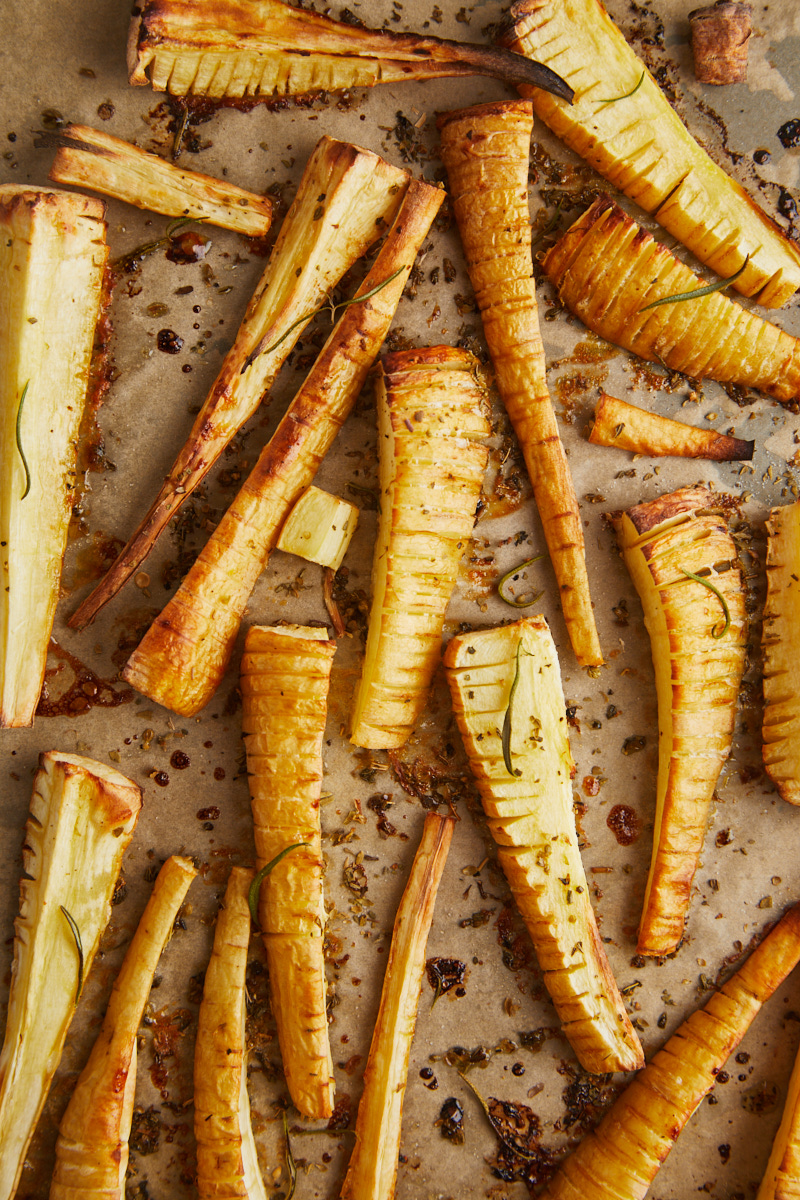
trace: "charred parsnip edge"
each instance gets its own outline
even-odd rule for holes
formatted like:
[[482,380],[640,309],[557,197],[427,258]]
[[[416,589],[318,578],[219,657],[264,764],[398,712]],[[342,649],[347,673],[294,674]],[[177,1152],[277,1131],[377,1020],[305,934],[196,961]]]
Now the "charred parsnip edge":
[[767,523],[768,538],[766,563],[767,591],[762,631],[764,708],[762,731],[762,753],[766,770],[783,799],[793,804],[800,804],[800,648],[797,643],[800,636],[800,503],[771,509]]
[[593,426],[588,441],[593,444],[616,448],[650,456],[675,456],[691,458],[702,458],[720,462],[752,460],[755,443],[709,430],[704,430],[645,410],[603,393],[595,409]]

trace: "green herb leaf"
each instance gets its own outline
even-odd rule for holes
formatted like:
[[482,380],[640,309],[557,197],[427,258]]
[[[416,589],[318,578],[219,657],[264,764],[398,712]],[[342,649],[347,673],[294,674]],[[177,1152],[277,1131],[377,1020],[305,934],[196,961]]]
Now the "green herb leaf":
[[511,749],[512,725],[512,712],[513,702],[520,676],[520,656],[522,652],[531,657],[530,652],[523,650],[521,637],[517,645],[515,661],[515,672],[510,691],[502,728],[501,740],[504,763],[509,774],[513,776],[521,775],[521,771],[514,769],[512,760]]
[[28,463],[23,448],[21,438],[21,422],[23,410],[23,406],[27,395],[30,380],[27,380],[23,388],[18,407],[16,422],[16,446],[24,468],[26,479],[25,489],[21,497],[23,501],[29,493],[31,485],[31,477]]
[[[541,591],[533,593],[523,593],[521,597],[515,597],[505,592],[507,582],[515,581],[526,568],[543,559],[545,555],[541,553],[523,562],[505,574],[501,579],[498,585],[498,597],[511,607],[520,608],[529,607],[538,601],[545,592]],[[526,595],[530,595],[530,599],[525,599]]]
[[289,845],[258,871],[252,882],[248,891],[248,902],[253,926],[258,930],[258,905],[261,886],[263,881],[282,860],[293,850],[302,847],[309,847],[311,843],[301,842]]
[[638,81],[630,91],[622,95],[616,97],[605,99],[598,102],[602,105],[607,105],[630,97],[638,91],[644,80],[646,72],[647,71],[643,70]]
[[715,639],[719,639],[723,637],[730,627],[731,619],[729,608],[723,595],[708,579],[681,568],[683,574],[688,578],[702,585],[715,594],[719,600],[724,614],[725,620],[722,628],[717,631],[718,627],[714,626],[711,631],[712,635]]
[[191,224],[198,224],[208,221],[207,217],[203,216],[191,217],[178,217],[168,224],[164,236],[143,244],[112,262],[111,266],[119,270],[128,269],[136,260],[146,257],[167,246],[177,234]]
[[740,268],[732,275],[715,283],[686,292],[671,295],[651,302],[639,309],[637,315],[654,308],[663,305],[697,299],[714,293],[723,290],[738,279],[747,268],[749,261],[749,253]]
[[297,1168],[292,1152],[288,1129],[288,1124],[285,1109],[282,1115],[286,1145],[286,1150],[287,1164],[290,1182],[289,1190],[285,1200],[292,1200],[295,1193],[297,1180]]
[[75,1002],[76,1006],[82,991],[84,975],[84,956],[80,931],[76,922],[68,910],[62,905],[60,905],[60,910],[64,916],[72,933],[75,943],[78,955],[78,976]]

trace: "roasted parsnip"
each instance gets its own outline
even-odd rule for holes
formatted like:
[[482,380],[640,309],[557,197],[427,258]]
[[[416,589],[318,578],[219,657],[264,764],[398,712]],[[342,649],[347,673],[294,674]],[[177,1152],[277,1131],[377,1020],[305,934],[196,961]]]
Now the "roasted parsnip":
[[532,98],[536,113],[572,149],[585,158],[599,173],[638,204],[720,276],[728,277],[748,263],[734,285],[740,292],[771,308],[784,305],[800,285],[800,249],[736,182],[715,164],[690,134],[647,69],[598,0],[518,0],[512,6],[501,43],[554,67],[576,89],[572,106],[539,90],[520,89]]
[[488,437],[487,399],[477,360],[467,351],[442,346],[387,354],[382,360],[377,386],[380,510],[372,574],[372,598],[365,655],[360,681],[355,697],[351,741],[366,748],[396,748],[405,744],[424,706],[433,674],[439,661],[445,611],[456,582],[459,563],[471,534],[489,452],[477,439]]
[[336,571],[341,565],[358,523],[358,508],[346,501],[311,485],[298,499],[283,526],[276,547],[284,552],[294,554]]
[[263,237],[268,232],[272,218],[272,202],[268,196],[258,195],[207,175],[186,170],[109,134],[83,125],[69,124],[56,133],[44,133],[35,140],[36,147],[56,146],[57,152],[48,177],[56,182],[84,187],[127,202],[137,207],[170,216],[205,220],[212,224],[252,237]]
[[230,97],[264,98],[318,91],[331,91],[445,76],[488,75],[510,82],[549,88],[568,98],[573,93],[553,71],[496,47],[459,43],[428,36],[372,30],[274,0],[223,0],[216,4],[212,23],[201,0],[145,0],[132,18],[128,42],[128,66],[131,85],[152,83],[153,89],[220,100]]
[[364,1087],[357,1115],[354,1147],[341,1195],[341,1200],[390,1200],[394,1195],[399,1153],[404,1095],[425,962],[425,952],[435,901],[453,833],[454,821],[429,812],[425,819],[422,836],[396,916],[379,1009],[364,1076]]
[[267,1200],[267,1193],[259,1168],[251,1123],[247,1081],[245,1037],[245,985],[250,926],[248,892],[254,873],[234,866],[217,920],[212,954],[205,976],[203,996],[199,1014],[194,1065],[194,1124],[197,1147],[197,1187],[200,1200],[222,1200],[223,1196],[243,1200]]
[[783,798],[792,804],[800,804],[800,660],[797,644],[800,630],[800,502],[772,509],[767,524],[768,537],[766,566],[767,596],[764,613],[762,642],[764,659],[763,673],[764,709],[762,730],[763,758],[767,772]]
[[138,1030],[161,953],[169,939],[182,902],[197,871],[190,860],[174,856],[167,859],[159,873],[150,898],[114,982],[102,1029],[75,1087],[59,1127],[55,1166],[50,1191],[50,1200],[73,1200],[78,1193],[87,1200],[124,1200],[136,1080]]
[[72,505],[78,432],[86,394],[95,327],[100,309],[103,278],[107,254],[103,202],[80,195],[4,184],[0,189],[0,235],[4,252],[0,275],[0,593],[0,727],[31,725],[43,680]]
[[121,773],[90,759],[55,751],[42,754],[35,779],[23,850],[24,877],[20,885],[20,912],[15,923],[14,953],[5,1038],[0,1056],[0,1199],[10,1200],[19,1182],[26,1152],[58,1063],[82,985],[92,963],[111,912],[111,899],[125,849],[129,845],[141,805],[141,790]]
[[697,378],[707,378],[757,388],[783,402],[800,397],[800,341],[716,291],[658,243],[607,197],[601,197],[578,219],[544,257],[543,267],[565,305],[599,336],[642,357]]
[[709,430],[705,430],[650,412],[603,393],[595,409],[593,426],[588,440],[593,444],[616,448],[651,456],[674,456],[709,459],[715,461],[752,460],[755,443]]
[[567,734],[566,709],[555,646],[544,617],[534,616],[503,627],[454,637],[446,648],[444,660],[456,717],[492,832],[499,848],[498,857],[536,949],[544,979],[567,1036],[584,1068],[597,1073],[637,1069],[645,1059],[611,972],[597,928],[578,845],[571,784],[574,768]]
[[771,1152],[756,1200],[797,1200],[800,1196],[800,1055],[798,1053],[789,1083],[780,1125],[775,1135]]
[[687,1122],[711,1089],[730,1054],[737,1048],[759,1010],[800,960],[800,907],[791,909],[735,974],[714,993],[704,1008],[691,1015],[623,1092],[595,1130],[587,1135],[540,1194],[547,1200],[643,1200],[658,1171]]
[[332,333],[311,372],[243,486],[179,588],[149,630],[126,669],[129,680],[148,695],[183,715],[193,715],[209,701],[224,674],[249,596],[274,547],[282,525],[297,498],[311,481],[357,398],[390,325],[415,258],[444,196],[440,190],[412,181],[393,226],[371,271]]
[[712,797],[721,769],[730,751],[737,701],[744,665],[747,631],[744,592],[736,549],[724,519],[713,509],[714,497],[705,487],[686,488],[631,508],[615,520],[618,543],[643,605],[645,625],[650,636],[658,699],[659,762],[653,851],[639,932],[638,953],[659,956],[673,951],[681,940],[695,872],[702,849]]
[[408,173],[393,167],[371,152],[326,136],[321,139],[308,163],[294,201],[284,221],[266,269],[251,300],[236,337],[185,444],[148,513],[101,582],[72,616],[70,624],[81,629],[112,598],[150,551],[161,530],[211,468],[242,424],[255,412],[308,321],[343,274],[355,263],[393,220],[408,182]]
[[323,942],[326,919],[322,885],[323,871],[319,809],[322,775],[322,742],[326,721],[329,678],[336,645],[323,629],[301,626],[253,627],[248,631],[242,665],[243,725],[259,870],[289,846],[296,846],[260,884],[259,921],[269,964],[271,990],[286,1078],[293,1101],[300,1112],[311,1117],[329,1116],[332,1110],[333,1074],[328,1034]]
[[583,666],[602,663],[587,577],[582,525],[574,488],[547,386],[544,351],[539,327],[531,253],[531,229],[528,206],[528,172],[533,116],[530,102],[520,101],[489,104],[439,116],[438,123],[455,213],[496,376],[497,385],[522,448],[557,581],[564,618],[576,657]]

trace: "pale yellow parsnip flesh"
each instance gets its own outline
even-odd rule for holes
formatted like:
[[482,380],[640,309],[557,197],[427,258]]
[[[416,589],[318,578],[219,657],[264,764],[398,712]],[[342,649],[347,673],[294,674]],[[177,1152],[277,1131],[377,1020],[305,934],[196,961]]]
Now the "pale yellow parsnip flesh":
[[771,510],[767,524],[768,542],[766,566],[767,590],[762,638],[764,661],[763,681],[765,705],[762,730],[763,758],[767,772],[783,798],[793,804],[800,804],[800,650],[797,645],[800,634],[800,504],[796,503]]

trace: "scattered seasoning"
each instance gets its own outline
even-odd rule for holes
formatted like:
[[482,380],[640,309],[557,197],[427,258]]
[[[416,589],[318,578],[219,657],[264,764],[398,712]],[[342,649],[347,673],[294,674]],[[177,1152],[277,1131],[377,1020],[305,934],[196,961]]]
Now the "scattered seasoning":
[[619,96],[607,99],[600,100],[599,103],[603,106],[623,100],[632,96],[639,90],[644,80],[646,72],[647,71],[643,70],[637,82],[629,92]]
[[656,307],[668,304],[694,300],[723,290],[738,279],[746,269],[749,263],[749,253],[741,266],[734,274],[727,278],[719,280],[715,283],[686,292],[671,295],[651,302],[639,309],[637,313],[642,313]]
[[196,818],[201,821],[214,821],[219,819],[220,815],[220,810],[218,806],[208,806],[197,811]]
[[466,963],[460,960],[440,957],[436,957],[426,960],[426,972],[429,983],[434,992],[432,1007],[442,995],[464,983],[467,968]]
[[168,786],[169,782],[169,775],[164,771],[153,772],[151,777],[156,785],[163,788]]
[[68,910],[63,905],[59,905],[60,909],[68,924],[74,939],[78,956],[78,971],[75,1001],[76,1006],[82,992],[84,973],[84,956],[80,931],[76,922]]
[[748,1112],[759,1114],[769,1113],[774,1110],[778,1102],[778,1091],[776,1085],[764,1081],[742,1094],[741,1105]]
[[392,836],[396,836],[398,832],[396,828],[386,817],[386,810],[392,807],[393,803],[392,795],[388,793],[379,793],[374,795],[367,800],[367,807],[378,815],[377,827],[380,835],[385,838]]
[[439,1118],[434,1122],[434,1126],[440,1129],[441,1136],[457,1145],[462,1145],[465,1139],[464,1126],[464,1114],[462,1105],[456,1097],[450,1097],[443,1104],[440,1110]]
[[136,1107],[133,1112],[129,1141],[130,1148],[138,1155],[145,1156],[155,1153],[159,1147],[159,1143],[161,1127],[159,1112],[155,1106],[151,1106],[146,1109]]
[[286,847],[263,867],[256,874],[248,890],[248,904],[250,911],[252,924],[256,930],[260,928],[258,920],[258,904],[262,882],[282,860],[293,850],[302,847],[309,847],[310,843],[301,842],[292,844]]
[[634,735],[625,739],[622,746],[622,753],[627,756],[641,751],[645,748],[647,740],[645,735]]
[[363,898],[366,894],[368,889],[368,880],[365,869],[360,862],[353,862],[346,865],[343,870],[344,881],[347,887],[356,895]]
[[625,805],[615,805],[610,811],[606,821],[607,826],[611,829],[619,845],[626,846],[633,844],[638,839],[640,831],[640,823],[638,815],[635,810]]
[[784,148],[788,149],[800,146],[800,116],[789,120],[779,127],[776,135]]
[[183,339],[174,331],[170,329],[164,328],[158,332],[156,341],[157,347],[161,352],[172,355],[180,353],[184,343]]
[[754,161],[759,165],[763,165],[771,160],[771,154],[769,150],[765,149],[758,149],[753,154]]
[[286,1149],[287,1167],[289,1175],[290,1184],[288,1192],[286,1196],[286,1200],[292,1200],[296,1189],[297,1179],[297,1167],[293,1155],[289,1135],[287,1117],[284,1109],[282,1116]]
[[191,762],[189,755],[181,750],[175,750],[171,756],[170,761],[170,765],[176,770],[183,770],[189,767]]
[[719,639],[723,637],[730,627],[731,621],[730,612],[725,599],[721,592],[707,579],[702,576],[681,568],[682,573],[688,578],[702,585],[715,594],[719,600],[722,607],[725,619],[721,629],[718,630],[718,626],[712,627],[711,634],[715,639]]
[[21,422],[24,402],[26,398],[30,380],[27,380],[22,391],[18,407],[15,431],[17,449],[21,459],[25,473],[26,481],[25,488],[20,499],[24,500],[29,493],[31,485],[31,476],[27,460],[22,446],[21,437]]

